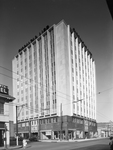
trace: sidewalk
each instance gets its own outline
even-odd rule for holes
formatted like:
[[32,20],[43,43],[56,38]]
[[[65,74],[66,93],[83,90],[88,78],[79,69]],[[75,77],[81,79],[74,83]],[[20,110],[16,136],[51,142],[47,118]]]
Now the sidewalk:
[[83,139],[69,140],[40,140],[40,142],[56,142],[54,143],[61,142],[79,142],[88,141],[102,139],[106,138],[108,137],[101,138],[103,137],[99,138],[93,138],[87,139]]
[[[18,149],[23,147],[21,146],[8,146],[7,149],[12,149],[10,150],[14,149]],[[6,150],[6,148],[4,147],[0,147],[0,150]]]
[[[23,148],[21,144],[20,146],[8,146],[7,148],[8,150],[19,149]],[[0,150],[6,150],[6,148],[4,147],[0,147]],[[27,145],[26,148],[31,147],[31,145]]]

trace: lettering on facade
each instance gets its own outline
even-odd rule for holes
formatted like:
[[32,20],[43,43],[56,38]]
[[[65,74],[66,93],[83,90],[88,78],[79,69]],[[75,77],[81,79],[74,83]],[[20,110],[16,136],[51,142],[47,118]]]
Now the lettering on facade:
[[9,95],[8,94],[8,87],[4,85],[1,85],[0,83],[0,93],[5,94]]
[[46,131],[46,135],[51,135],[51,131]]
[[31,126],[31,132],[38,132],[38,127],[36,126]]

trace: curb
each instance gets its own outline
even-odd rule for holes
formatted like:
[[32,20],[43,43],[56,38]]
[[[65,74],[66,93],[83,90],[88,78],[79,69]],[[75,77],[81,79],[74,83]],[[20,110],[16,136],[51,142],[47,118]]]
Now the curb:
[[7,149],[5,147],[1,148],[0,149],[1,150],[6,150],[12,149],[10,150],[15,149],[19,149],[23,147],[21,146],[17,146],[19,147],[7,147]]
[[[23,146],[19,146],[15,147],[8,147],[7,150],[19,149],[23,149]],[[0,150],[6,150],[5,146],[4,148],[0,148]],[[27,148],[32,147],[30,146],[32,145],[28,145],[28,146],[25,147]]]
[[103,138],[97,138],[85,139],[71,140],[61,140],[63,141],[57,140],[42,140],[39,142],[48,142],[46,143],[50,142],[53,143],[66,142],[85,142],[95,140],[102,139],[106,139],[107,137]]

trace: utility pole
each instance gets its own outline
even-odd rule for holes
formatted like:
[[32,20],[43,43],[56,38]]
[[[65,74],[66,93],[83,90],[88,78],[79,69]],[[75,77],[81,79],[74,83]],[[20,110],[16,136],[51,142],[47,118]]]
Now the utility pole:
[[6,123],[5,126],[5,149],[7,150],[7,138],[6,134],[7,128]]
[[17,111],[18,107],[17,105],[16,108],[16,132],[17,144],[18,147],[18,114],[17,116],[18,110]]
[[[23,107],[23,106],[27,106],[27,104],[22,104],[21,106],[17,106],[16,104],[16,133],[17,143],[17,147],[18,145],[18,116],[19,116],[21,111]],[[21,109],[19,113],[18,112],[18,107],[21,107]]]
[[60,140],[62,140],[62,102],[60,105],[60,113],[61,121],[61,125],[60,136]]
[[38,126],[38,142],[40,139],[40,124],[39,115],[38,113],[38,118],[37,122]]

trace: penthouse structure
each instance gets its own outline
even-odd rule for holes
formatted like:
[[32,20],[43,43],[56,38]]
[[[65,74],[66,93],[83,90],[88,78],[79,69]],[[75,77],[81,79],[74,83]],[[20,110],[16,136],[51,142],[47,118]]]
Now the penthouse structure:
[[[62,21],[57,24],[52,25],[51,27],[47,26],[41,33],[25,45],[20,49],[19,49],[18,53],[14,58],[12,62],[13,76],[13,85],[13,96],[16,97],[15,103],[18,107],[17,113],[19,113],[18,118],[18,132],[27,137],[31,135],[38,135],[40,139],[72,139],[89,137],[93,137],[96,133],[97,129],[96,116],[96,87],[95,66],[95,62],[90,51],[89,51],[84,43],[73,27],[73,29],[62,20]],[[23,104],[27,104],[27,106]],[[16,118],[16,116],[13,117]]]

